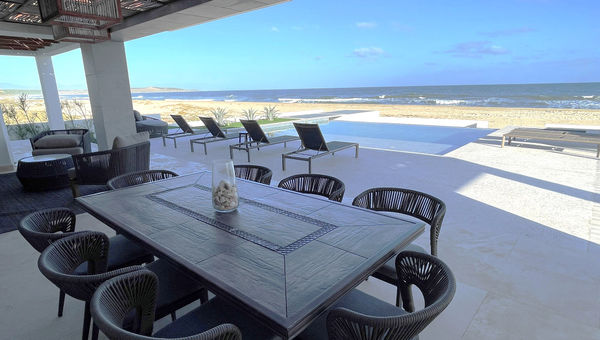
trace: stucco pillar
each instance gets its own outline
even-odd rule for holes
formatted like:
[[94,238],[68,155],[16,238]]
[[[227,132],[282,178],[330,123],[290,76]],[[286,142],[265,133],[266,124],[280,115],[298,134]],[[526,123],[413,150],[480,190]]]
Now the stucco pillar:
[[81,44],[81,48],[95,130],[99,150],[105,150],[111,148],[114,137],[121,135],[130,135],[136,133],[125,50],[123,42],[107,41],[99,44]]
[[44,102],[45,104],[49,127],[52,130],[56,130],[65,129],[65,125],[63,120],[60,100],[51,56],[43,55],[37,55],[35,56]]
[[13,170],[14,166],[12,153],[10,149],[10,141],[7,130],[4,120],[1,107],[0,108],[0,172],[9,171]]

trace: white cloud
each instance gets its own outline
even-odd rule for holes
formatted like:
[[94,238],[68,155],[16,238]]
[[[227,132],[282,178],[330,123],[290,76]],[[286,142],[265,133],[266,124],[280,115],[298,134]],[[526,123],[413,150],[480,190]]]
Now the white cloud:
[[452,56],[461,57],[471,57],[478,58],[484,55],[500,55],[509,53],[509,51],[504,47],[492,44],[490,41],[473,41],[469,42],[463,42],[455,45],[450,49],[443,52],[454,55]]
[[383,54],[384,54],[384,50],[382,48],[378,47],[364,47],[355,49],[354,50],[353,52],[356,57],[363,58],[377,57]]
[[271,29],[271,31],[275,32],[279,32],[279,28],[275,26],[272,26]]
[[374,28],[378,25],[377,24],[376,22],[357,22],[356,25],[356,27],[360,28],[369,29]]

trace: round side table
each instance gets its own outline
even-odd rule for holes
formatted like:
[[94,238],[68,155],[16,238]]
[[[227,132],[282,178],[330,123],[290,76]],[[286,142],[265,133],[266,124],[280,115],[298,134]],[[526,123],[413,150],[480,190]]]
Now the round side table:
[[71,154],[50,154],[45,155],[26,157],[19,160],[16,174],[25,190],[30,191],[39,191],[64,188],[69,186],[68,169],[74,167]]

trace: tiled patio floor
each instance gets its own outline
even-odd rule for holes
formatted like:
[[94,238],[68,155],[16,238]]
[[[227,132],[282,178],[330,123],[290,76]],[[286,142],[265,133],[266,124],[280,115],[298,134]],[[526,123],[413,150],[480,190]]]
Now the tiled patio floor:
[[[359,160],[354,159],[352,150],[314,161],[314,173],[326,173],[342,179],[346,185],[345,203],[350,204],[353,197],[365,189],[377,186],[400,186],[431,193],[445,201],[448,210],[440,236],[439,255],[452,269],[458,281],[456,297],[448,309],[423,332],[422,339],[600,339],[600,164],[593,151],[540,145],[500,148],[499,131],[475,143],[471,143],[444,156],[362,149]],[[0,236],[0,339],[78,339],[81,328],[83,303],[67,299],[64,318],[56,318],[57,290],[41,276],[36,266],[37,254],[15,231]],[[201,152],[190,153],[188,144],[180,140],[178,150],[155,138],[152,142],[152,167],[170,169],[183,174],[209,168],[211,159],[228,157],[227,142],[209,144],[208,157]],[[274,171],[272,185],[287,176],[306,171],[306,163],[289,161],[287,171],[281,172],[282,146],[272,146],[253,153],[253,163],[267,166]],[[393,287],[374,279],[370,279],[359,288],[393,303],[395,291]],[[85,213],[79,220],[79,230],[88,228],[109,231]],[[245,153],[235,153],[235,163],[245,163]],[[416,242],[428,248],[428,240],[425,234]]]

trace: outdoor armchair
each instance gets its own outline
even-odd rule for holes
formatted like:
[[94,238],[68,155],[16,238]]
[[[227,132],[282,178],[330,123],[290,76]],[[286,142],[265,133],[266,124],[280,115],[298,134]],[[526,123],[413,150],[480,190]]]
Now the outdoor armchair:
[[332,176],[316,174],[299,174],[282,179],[279,183],[278,187],[302,193],[318,195],[326,197],[330,200],[341,202],[345,191],[345,186],[342,181]]
[[312,173],[312,160],[329,154],[333,155],[337,152],[345,149],[355,147],[355,158],[358,158],[359,148],[359,144],[351,142],[342,142],[338,141],[326,142],[323,136],[318,124],[298,123],[294,123],[294,126],[301,140],[302,144],[298,150],[291,152],[282,154],[282,170],[285,171],[286,159],[291,159],[304,161],[308,161],[308,174]]
[[79,197],[79,185],[106,185],[109,180],[122,174],[149,169],[150,159],[150,145],[148,132],[142,132],[135,135],[122,137],[116,137],[111,150],[102,151],[78,155],[73,155],[74,170],[69,174],[70,178],[73,197]]
[[91,152],[91,135],[88,129],[67,129],[63,130],[50,130],[44,131],[31,138],[30,141],[33,156],[49,154],[71,154],[71,155]]
[[236,177],[260,183],[270,185],[272,177],[272,171],[268,168],[262,166],[254,165],[235,165],[234,167],[235,175]]
[[150,137],[158,137],[164,135],[168,133],[168,123],[156,118],[149,116],[145,115],[141,115],[137,110],[133,110],[134,117],[136,128],[136,132],[142,132],[147,131],[150,135]]
[[[455,278],[447,265],[437,258],[430,255],[407,251],[399,254],[395,261],[399,275],[399,281],[398,285],[406,298],[403,305],[404,309],[389,304],[356,289],[342,297],[327,314],[311,324],[299,337],[303,339],[320,340],[404,340],[415,339],[450,303],[454,296],[456,288]],[[408,292],[412,285],[416,285],[423,295],[426,304],[423,309],[416,311],[412,307],[412,297]]]

